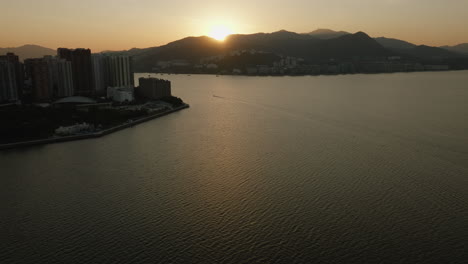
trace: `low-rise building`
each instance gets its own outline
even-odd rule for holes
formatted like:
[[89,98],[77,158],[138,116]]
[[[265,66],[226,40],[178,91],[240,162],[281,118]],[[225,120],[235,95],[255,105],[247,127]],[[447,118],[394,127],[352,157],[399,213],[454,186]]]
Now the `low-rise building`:
[[134,87],[132,86],[125,86],[121,87],[108,87],[107,90],[107,97],[111,99],[116,102],[130,102],[134,101]]

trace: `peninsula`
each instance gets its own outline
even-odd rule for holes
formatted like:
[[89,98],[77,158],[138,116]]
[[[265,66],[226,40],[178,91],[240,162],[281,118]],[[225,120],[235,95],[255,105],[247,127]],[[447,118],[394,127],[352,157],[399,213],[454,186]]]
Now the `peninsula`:
[[109,134],[188,108],[190,106],[177,97],[167,97],[154,101],[141,101],[130,104],[116,104],[109,102],[94,103],[90,104],[80,103],[86,98],[70,98],[67,103],[55,105],[51,107],[43,107],[35,105],[22,106],[14,105],[4,105],[0,107],[0,121],[2,125],[0,129],[0,150],[37,145],[56,143],[102,137]]
[[134,84],[133,60],[131,56],[94,54],[88,49],[71,49],[59,48],[56,56],[46,56],[42,58],[26,59],[23,64],[16,55],[11,53],[0,57],[0,149],[97,137],[190,107],[181,99],[173,96],[170,81],[153,78],[140,78],[138,88]]

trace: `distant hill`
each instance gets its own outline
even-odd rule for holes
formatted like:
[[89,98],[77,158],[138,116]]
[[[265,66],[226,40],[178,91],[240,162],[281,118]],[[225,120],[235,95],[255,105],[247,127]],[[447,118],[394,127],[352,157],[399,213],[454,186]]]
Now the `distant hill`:
[[24,46],[13,48],[0,48],[0,55],[3,55],[9,52],[12,52],[19,56],[20,60],[24,61],[24,59],[33,58],[40,58],[47,55],[55,55],[57,54],[56,50],[51,49],[36,45],[24,45]]
[[[448,59],[459,58],[464,48],[463,44],[458,46],[450,47],[447,46],[443,47],[432,47],[424,45],[419,46],[406,41],[390,38],[380,37],[374,39],[384,47],[393,51],[397,53],[410,56],[410,57],[427,60],[433,60]],[[464,47],[467,48],[468,44]],[[467,52],[468,55],[468,49]]]
[[463,43],[465,44],[461,44],[454,46],[444,46],[440,47],[440,48],[454,52],[465,54],[468,54],[468,43]]
[[459,58],[460,54],[454,52],[447,49],[436,47],[432,47],[424,45],[419,46],[409,42],[397,39],[381,37],[374,39],[384,47],[392,51],[401,55],[406,55],[410,57],[419,59],[428,60],[437,60],[446,59]]
[[402,50],[415,48],[417,45],[401,40],[397,39],[381,37],[375,38],[375,40],[384,47],[389,49],[396,50]]
[[291,32],[282,30],[277,32],[269,33],[261,33],[245,35],[230,35],[223,43],[208,37],[191,37],[176,41],[163,46],[139,50],[135,55],[135,50],[128,51],[129,54],[133,53],[136,71],[147,71],[152,69],[156,65],[158,61],[175,60],[184,60],[193,63],[197,63],[202,58],[219,55],[223,54],[230,51],[249,50],[254,50],[268,52],[287,56],[291,56],[305,59],[308,63],[320,63],[329,61],[330,59],[349,60],[358,57],[364,57],[368,58],[379,57],[383,57],[394,54],[383,47],[373,39],[363,32],[359,32],[355,34],[347,34],[336,38],[326,39],[320,39],[310,35]]
[[401,53],[404,54],[417,58],[421,59],[430,60],[437,60],[446,59],[461,58],[460,54],[436,47],[432,47],[424,45],[420,45],[413,48],[409,49],[400,50]]
[[232,35],[226,38],[224,45],[227,50],[248,50],[253,49],[261,51],[265,51],[292,56],[298,56],[302,55],[304,51],[319,42],[321,41],[313,37],[283,30],[271,33],[261,33],[246,35]]
[[324,58],[328,58],[345,59],[359,57],[367,57],[372,58],[389,56],[394,54],[390,50],[386,49],[376,41],[365,33],[363,32],[357,32],[359,33],[344,35],[337,38],[325,40],[319,43],[319,49],[315,49],[316,54]]
[[454,61],[461,60],[463,65],[466,64],[467,57],[445,49],[426,46],[420,46],[401,40],[382,37],[373,39],[364,32],[352,34],[342,31],[336,31],[322,29],[309,33],[303,34],[282,30],[272,33],[238,34],[231,35],[221,42],[209,37],[190,37],[175,41],[162,46],[142,49],[134,48],[129,51],[116,51],[134,57],[134,70],[139,71],[150,71],[159,64],[166,65],[168,61],[175,61],[178,65],[198,64],[201,59],[208,59],[232,53],[236,54],[240,51],[250,51],[255,50],[267,53],[258,53],[254,56],[249,56],[245,54],[238,58],[223,59],[223,63],[234,66],[234,64],[245,65],[264,62],[266,63],[280,56],[289,56],[303,59],[305,64],[326,64],[333,61],[348,62],[355,62],[361,60],[381,60],[389,56],[398,55],[409,61],[428,63],[447,63]]
[[129,56],[134,56],[139,54],[143,52],[147,49],[133,48],[132,49],[124,51],[117,51],[107,50],[99,52],[99,53],[104,54],[125,54]]
[[306,35],[312,36],[321,39],[331,39],[340,37],[345,35],[349,35],[350,34],[349,32],[341,31],[335,31],[328,29],[318,29],[309,33],[306,33]]
[[126,54],[133,55],[134,65],[136,71],[149,71],[155,66],[158,61],[179,60],[185,60],[191,62],[195,62],[202,58],[221,54],[225,50],[219,41],[205,36],[201,37],[190,37],[175,41],[163,46],[138,50],[132,49]]

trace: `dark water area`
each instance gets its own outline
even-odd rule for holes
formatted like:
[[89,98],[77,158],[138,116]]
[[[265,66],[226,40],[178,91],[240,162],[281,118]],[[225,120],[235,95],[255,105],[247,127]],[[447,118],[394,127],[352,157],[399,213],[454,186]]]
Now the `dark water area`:
[[468,72],[457,72],[306,77],[250,77],[165,75],[160,77],[172,80],[173,93],[190,104],[191,108],[102,138],[0,152],[0,263],[468,263]]

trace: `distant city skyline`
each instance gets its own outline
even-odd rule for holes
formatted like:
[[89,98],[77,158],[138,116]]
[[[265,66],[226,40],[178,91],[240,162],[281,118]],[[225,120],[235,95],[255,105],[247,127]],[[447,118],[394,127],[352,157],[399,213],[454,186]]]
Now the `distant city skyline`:
[[159,46],[189,36],[218,36],[220,27],[230,33],[248,34],[260,32],[273,32],[283,29],[300,33],[310,32],[318,28],[324,28],[352,32],[363,31],[374,37],[382,36],[400,39],[414,43],[434,46],[453,45],[468,42],[468,34],[466,34],[468,1],[456,0],[414,0],[410,1],[396,0],[345,0],[313,1],[301,0],[289,1],[287,5],[278,0],[259,0],[254,3],[243,0],[234,2],[209,0],[201,2],[192,0],[163,2],[144,0],[103,0],[99,1],[85,0],[79,1],[65,0],[2,0],[0,5],[3,11],[0,17],[0,24],[4,25],[0,42],[0,47],[15,47],[27,44],[35,44],[54,49],[61,47],[85,47],[97,52],[105,50],[123,50]]

